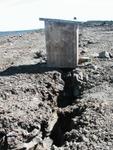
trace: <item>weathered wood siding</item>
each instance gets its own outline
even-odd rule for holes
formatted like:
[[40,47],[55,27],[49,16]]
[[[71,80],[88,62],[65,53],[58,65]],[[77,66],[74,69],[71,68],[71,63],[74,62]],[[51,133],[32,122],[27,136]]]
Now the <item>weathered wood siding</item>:
[[47,63],[49,67],[69,68],[73,68],[77,65],[78,61],[78,30],[76,25],[74,24],[67,23],[61,22],[54,22],[46,20],[45,21],[45,28],[46,40],[47,58]]

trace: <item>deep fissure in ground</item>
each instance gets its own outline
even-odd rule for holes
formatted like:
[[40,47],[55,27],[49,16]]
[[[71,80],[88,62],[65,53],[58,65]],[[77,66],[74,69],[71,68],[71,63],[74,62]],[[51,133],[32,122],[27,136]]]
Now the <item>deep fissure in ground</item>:
[[84,89],[83,90],[83,85],[80,84],[82,83],[78,80],[77,75],[74,71],[76,70],[70,69],[62,69],[61,75],[62,79],[63,80],[65,84],[64,86],[64,90],[60,92],[60,93],[57,100],[57,106],[61,108],[63,108],[69,105],[72,105],[73,101],[74,101],[78,98],[80,98]]
[[[68,106],[73,104],[73,102],[76,103],[76,100],[79,96],[80,98],[83,91],[82,87],[80,90],[79,86],[80,84],[74,76],[73,71],[73,70],[64,69],[63,71],[62,69],[62,78],[65,84],[64,86],[64,90],[59,94],[57,101],[57,106],[62,109]],[[84,110],[79,109],[78,107],[75,112],[71,113],[69,112],[58,112],[58,119],[53,128],[51,132],[50,137],[53,141],[53,144],[57,146],[58,147],[62,146],[63,145],[65,141],[64,136],[65,133],[72,130],[73,128],[73,122],[72,117],[73,119],[73,113],[74,113],[75,116],[77,116],[81,115]],[[78,89],[79,93],[75,94],[76,89],[77,91]]]

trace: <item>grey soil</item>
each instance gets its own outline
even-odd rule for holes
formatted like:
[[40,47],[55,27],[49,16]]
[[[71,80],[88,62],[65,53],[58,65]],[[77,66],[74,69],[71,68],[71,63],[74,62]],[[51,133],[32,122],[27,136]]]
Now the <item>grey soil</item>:
[[86,56],[90,57],[92,61],[90,62],[80,64],[76,69],[72,70],[57,69],[53,68],[48,68],[46,64],[46,52],[44,31],[36,31],[20,35],[0,37],[0,150],[113,150],[113,58],[101,58],[97,57],[100,52],[105,51],[109,52],[112,57],[113,51],[113,25],[105,26],[80,27],[80,45],[79,43],[80,56]]

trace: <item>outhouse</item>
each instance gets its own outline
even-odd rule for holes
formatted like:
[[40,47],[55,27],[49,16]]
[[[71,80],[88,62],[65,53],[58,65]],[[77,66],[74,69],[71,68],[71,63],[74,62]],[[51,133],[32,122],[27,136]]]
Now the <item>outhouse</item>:
[[40,20],[45,22],[45,34],[46,42],[47,60],[47,65],[50,67],[67,68],[74,68],[77,66],[78,62],[78,26],[76,22],[76,21],[65,20],[55,19],[44,18],[40,18]]

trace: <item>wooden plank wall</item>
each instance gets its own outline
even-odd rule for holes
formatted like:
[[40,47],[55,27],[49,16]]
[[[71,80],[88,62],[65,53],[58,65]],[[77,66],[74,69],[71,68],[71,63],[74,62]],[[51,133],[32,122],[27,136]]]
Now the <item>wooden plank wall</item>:
[[71,24],[59,22],[45,21],[45,28],[46,40],[47,58],[47,63],[49,67],[67,68],[75,68],[77,66],[78,62],[78,30],[76,25],[75,24]]

